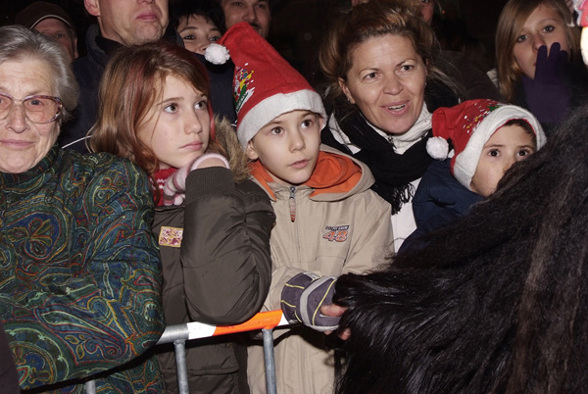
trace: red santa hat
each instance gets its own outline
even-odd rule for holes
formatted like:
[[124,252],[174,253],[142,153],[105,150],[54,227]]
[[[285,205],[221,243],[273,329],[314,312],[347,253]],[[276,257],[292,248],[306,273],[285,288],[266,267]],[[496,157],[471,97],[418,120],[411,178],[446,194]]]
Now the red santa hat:
[[541,148],[546,142],[546,138],[541,126],[535,117],[528,111],[518,106],[510,105],[487,99],[480,99],[476,100],[469,100],[450,108],[439,108],[432,114],[432,125],[433,137],[427,141],[427,151],[435,159],[442,160],[448,157],[448,145],[447,140],[451,140],[454,149],[454,153],[450,165],[451,171],[455,178],[464,186],[471,190],[470,186],[472,178],[476,170],[484,145],[497,130],[511,120],[520,119],[525,121],[529,124],[535,135],[537,149]]
[[278,116],[296,110],[306,110],[314,112],[326,119],[326,113],[320,96],[310,85],[301,74],[297,71],[260,35],[247,22],[241,22],[232,26],[222,37],[219,43],[229,50],[230,56],[235,65],[235,69],[233,81],[233,92],[237,115],[237,134],[243,149],[247,146],[248,141],[252,139],[261,128]]

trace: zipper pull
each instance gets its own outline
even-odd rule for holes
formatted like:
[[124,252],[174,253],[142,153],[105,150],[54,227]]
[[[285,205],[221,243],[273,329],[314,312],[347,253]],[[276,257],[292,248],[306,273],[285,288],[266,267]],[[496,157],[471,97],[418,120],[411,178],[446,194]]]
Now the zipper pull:
[[394,140],[392,136],[390,135],[386,135],[387,142],[394,148],[395,148]]
[[290,189],[289,205],[290,211],[291,222],[295,222],[296,216],[296,211],[295,192],[296,188],[293,186],[291,186]]

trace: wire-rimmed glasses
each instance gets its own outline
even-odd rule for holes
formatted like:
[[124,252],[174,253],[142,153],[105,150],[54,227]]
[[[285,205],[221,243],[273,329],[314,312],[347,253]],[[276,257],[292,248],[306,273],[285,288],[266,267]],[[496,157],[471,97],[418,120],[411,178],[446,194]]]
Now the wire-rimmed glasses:
[[28,96],[22,99],[17,99],[8,94],[0,92],[0,119],[5,119],[13,109],[15,103],[20,103],[23,107],[26,118],[33,123],[42,124],[50,123],[56,120],[59,116],[63,108],[62,100],[58,97],[43,95],[34,95]]

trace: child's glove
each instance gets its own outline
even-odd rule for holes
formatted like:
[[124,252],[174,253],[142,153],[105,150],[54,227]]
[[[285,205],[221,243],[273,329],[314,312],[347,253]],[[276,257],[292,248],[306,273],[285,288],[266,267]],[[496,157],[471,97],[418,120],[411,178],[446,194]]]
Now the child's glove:
[[538,51],[536,63],[536,67],[534,79],[531,79],[524,75],[522,79],[525,93],[525,97],[530,111],[535,115],[540,122],[553,123],[557,123],[565,114],[570,107],[571,95],[571,90],[564,78],[568,55],[566,51],[561,51],[559,43],[556,42],[552,44],[548,57],[546,46],[541,46]]
[[166,180],[163,191],[164,205],[168,206],[171,205],[181,205],[185,197],[185,192],[186,180],[189,173],[199,167],[206,159],[218,159],[222,161],[226,168],[229,168],[229,164],[226,158],[220,154],[212,153],[206,153],[198,158],[193,162],[179,169]]
[[336,277],[328,276],[319,277],[315,274],[309,272],[305,272],[296,275],[287,282],[282,291],[281,296],[281,307],[285,317],[291,323],[296,323],[300,322],[318,331],[334,331],[338,326],[340,317],[329,317],[320,313],[321,306],[331,304],[334,292]]

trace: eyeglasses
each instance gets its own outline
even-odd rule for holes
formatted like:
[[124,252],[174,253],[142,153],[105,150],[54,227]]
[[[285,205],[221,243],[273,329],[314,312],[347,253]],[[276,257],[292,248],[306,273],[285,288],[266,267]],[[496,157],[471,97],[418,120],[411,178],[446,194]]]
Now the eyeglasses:
[[17,99],[5,93],[0,93],[0,120],[6,119],[16,103],[22,103],[25,115],[28,120],[34,123],[41,124],[46,124],[55,121],[59,116],[63,108],[63,104],[61,98],[44,95],[36,95],[28,96],[22,99]]

